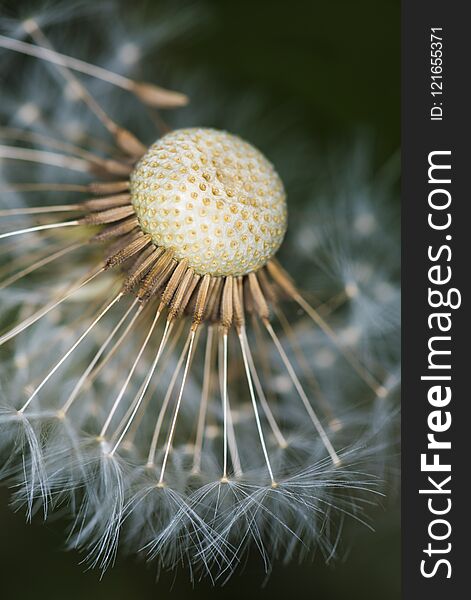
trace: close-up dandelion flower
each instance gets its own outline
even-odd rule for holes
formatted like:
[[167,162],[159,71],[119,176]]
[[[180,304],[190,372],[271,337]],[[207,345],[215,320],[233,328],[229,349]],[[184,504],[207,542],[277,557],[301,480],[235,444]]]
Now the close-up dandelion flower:
[[[367,173],[369,162],[336,155],[337,190],[329,190],[319,174],[312,180],[311,150],[303,138],[295,140],[268,125],[272,141],[251,133],[259,117],[246,98],[238,111],[238,98],[218,102],[203,71],[185,76],[180,68],[145,69],[147,52],[191,35],[197,23],[195,5],[163,6],[160,16],[134,39],[119,5],[82,2],[2,14],[0,41],[2,92],[0,139],[0,292],[2,311],[0,326],[0,475],[15,510],[26,510],[27,519],[65,522],[67,546],[80,552],[86,564],[104,573],[122,553],[144,559],[158,572],[184,570],[192,582],[205,578],[222,585],[256,553],[262,558],[261,578],[278,563],[320,554],[327,563],[340,554],[342,527],[347,523],[372,528],[371,507],[381,503],[394,481],[397,420],[399,298],[394,213],[387,200],[397,161],[389,158],[376,180]],[[303,193],[306,204],[291,211],[291,194]],[[365,158],[369,142],[361,141],[355,152]]]

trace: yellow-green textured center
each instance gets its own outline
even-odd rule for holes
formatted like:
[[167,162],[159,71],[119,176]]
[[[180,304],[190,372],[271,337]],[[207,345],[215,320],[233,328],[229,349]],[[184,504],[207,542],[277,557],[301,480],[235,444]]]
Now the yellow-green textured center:
[[131,176],[131,191],[132,203],[143,231],[150,234],[155,245],[174,250],[176,259],[188,259],[189,265],[198,273],[216,276],[243,275],[259,269],[276,253],[283,239],[287,224],[286,196],[282,182],[271,163],[254,147],[236,136],[218,130],[203,128],[179,129],[166,135],[152,145],[136,166]]

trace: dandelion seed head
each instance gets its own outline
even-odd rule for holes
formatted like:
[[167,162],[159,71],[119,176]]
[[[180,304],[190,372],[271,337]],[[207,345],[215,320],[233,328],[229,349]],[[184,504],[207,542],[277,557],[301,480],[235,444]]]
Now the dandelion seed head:
[[[346,172],[354,189],[347,203],[342,194],[319,193],[312,180],[312,164],[324,173],[309,140],[278,130],[265,114],[263,102],[226,97],[215,83],[208,98],[209,77],[189,72],[175,87],[192,93],[190,107],[158,114],[153,108],[177,108],[187,104],[188,96],[143,81],[148,53],[194,26],[195,11],[178,10],[178,20],[162,18],[136,33],[127,22],[109,18],[114,5],[89,11],[90,2],[73,2],[75,7],[8,22],[1,48],[21,54],[21,77],[16,78],[16,61],[2,60],[2,76],[13,77],[2,106],[2,204],[0,286],[4,316],[0,333],[0,479],[14,486],[13,507],[26,506],[27,516],[59,510],[69,518],[69,544],[83,552],[89,564],[103,570],[113,565],[119,547],[173,570],[185,562],[193,580],[203,574],[222,584],[242,561],[250,546],[258,548],[268,572],[274,559],[286,560],[320,549],[328,561],[334,554],[345,515],[361,520],[378,482],[362,471],[383,475],[381,429],[393,414],[399,373],[393,360],[384,358],[397,324],[394,313],[398,295],[388,233],[389,223],[373,198],[364,198],[365,183],[353,178],[354,165],[338,168],[340,188]],[[294,204],[289,275],[275,257],[287,227],[285,190],[273,166],[255,147],[236,136],[201,124],[224,128],[229,127],[261,148],[267,148],[291,195],[321,194],[328,203]],[[54,35],[54,24],[68,25],[74,17],[89,19],[78,36]],[[74,226],[42,229],[57,218]],[[159,75],[161,60],[147,71]],[[305,267],[314,258],[323,269]]]
[[273,167],[259,151],[236,136],[218,130],[193,128],[175,131],[166,135],[153,144],[137,165],[131,177],[132,202],[144,232],[150,234],[154,243],[173,250],[177,259],[189,259],[189,264],[198,273],[216,276],[243,275],[259,269],[277,252],[286,231],[287,217],[285,193],[282,182]]

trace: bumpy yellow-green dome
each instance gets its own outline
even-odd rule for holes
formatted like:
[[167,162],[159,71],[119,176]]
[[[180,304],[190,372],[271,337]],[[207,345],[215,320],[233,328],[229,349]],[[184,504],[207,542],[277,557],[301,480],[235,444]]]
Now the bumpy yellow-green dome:
[[188,259],[190,265],[197,273],[218,276],[243,275],[260,268],[275,254],[283,239],[287,223],[286,197],[282,182],[270,162],[255,148],[238,137],[223,131],[201,128],[180,129],[166,135],[153,144],[137,165],[131,177],[131,190],[132,202],[143,231],[151,235],[154,244],[174,250],[176,259]]

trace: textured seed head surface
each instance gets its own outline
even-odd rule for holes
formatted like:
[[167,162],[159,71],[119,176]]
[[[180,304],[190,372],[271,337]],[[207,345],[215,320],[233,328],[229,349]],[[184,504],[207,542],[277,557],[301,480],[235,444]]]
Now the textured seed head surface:
[[179,129],[164,136],[152,145],[137,165],[131,176],[131,191],[132,203],[143,231],[151,235],[154,244],[174,250],[176,259],[188,259],[190,265],[198,274],[210,274],[214,276],[243,275],[259,269],[276,253],[283,239],[287,223],[286,197],[282,182],[270,162],[255,148],[238,137],[223,131],[204,128]]

